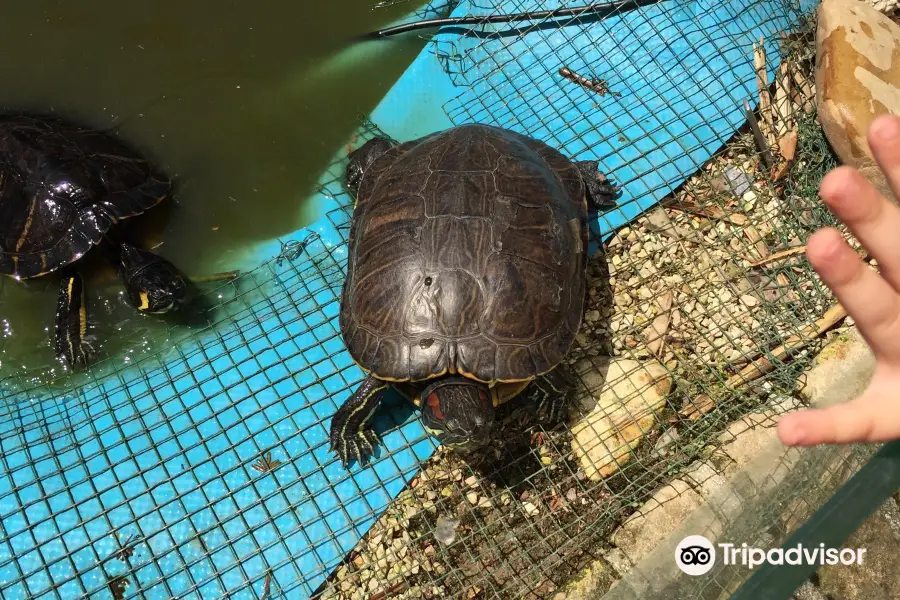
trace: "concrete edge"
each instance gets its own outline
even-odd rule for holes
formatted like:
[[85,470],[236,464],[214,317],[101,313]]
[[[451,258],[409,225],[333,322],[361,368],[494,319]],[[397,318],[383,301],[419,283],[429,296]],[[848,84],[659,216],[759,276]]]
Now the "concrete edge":
[[[736,471],[656,547],[607,591],[608,578],[593,577],[590,569],[567,586],[564,597],[574,600],[620,600],[656,597],[675,598],[674,589],[682,586],[693,589],[700,587],[704,578],[691,578],[680,571],[674,561],[675,547],[687,535],[704,535],[715,543],[736,523],[762,505],[780,487],[786,500],[799,497],[805,487],[814,490],[822,500],[800,509],[789,501],[782,514],[772,514],[773,525],[789,511],[792,530],[800,524],[853,473],[845,467],[840,475],[823,482],[823,477],[847,466],[855,451],[853,446],[823,446],[808,448],[787,448],[774,436],[748,464]],[[851,400],[864,391],[874,371],[874,358],[857,328],[853,327],[824,347],[804,376],[801,393],[812,407],[823,407]],[[733,571],[730,578],[735,588],[750,574],[744,567],[742,572]],[[712,581],[715,570],[707,575],[707,585],[716,585],[721,580]],[[779,544],[784,540],[773,540],[772,544]]]

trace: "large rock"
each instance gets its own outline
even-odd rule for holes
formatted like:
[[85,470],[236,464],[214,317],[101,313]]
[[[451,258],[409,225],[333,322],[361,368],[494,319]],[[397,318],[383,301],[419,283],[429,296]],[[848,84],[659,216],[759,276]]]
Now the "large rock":
[[658,413],[664,408],[666,396],[671,388],[672,380],[664,366],[656,361],[638,361],[619,358],[613,359],[599,358],[585,359],[577,364],[575,370],[588,391],[586,400],[595,406],[573,426],[573,449],[587,477],[594,481],[598,481],[614,473],[630,460],[632,451],[656,424]]
[[871,5],[860,0],[823,0],[819,8],[816,38],[816,100],[820,122],[828,139],[843,163],[856,167],[888,198],[894,198],[891,191],[873,159],[866,137],[870,125],[877,116],[888,114],[900,114],[900,27]]

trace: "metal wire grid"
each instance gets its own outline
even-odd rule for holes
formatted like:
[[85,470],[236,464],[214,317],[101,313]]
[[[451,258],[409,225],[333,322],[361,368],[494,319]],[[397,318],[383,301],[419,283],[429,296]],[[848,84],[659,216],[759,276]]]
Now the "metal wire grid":
[[[722,15],[719,20],[739,23],[746,18],[768,33],[766,45],[774,50],[775,33],[804,14],[786,4],[782,11],[772,11],[772,2],[690,2],[684,10],[676,4],[663,3],[664,10],[626,12],[616,31],[602,21],[589,25],[541,29],[541,23],[525,29],[522,36],[506,36],[481,42],[441,40],[434,52],[443,58],[454,83],[467,91],[444,108],[453,122],[484,122],[528,133],[574,156],[591,156],[602,163],[625,151],[630,158],[621,169],[623,174],[641,174],[658,170],[657,185],[646,192],[659,201],[669,193],[668,182],[693,173],[698,166],[691,157],[707,145],[696,133],[731,120],[723,109],[723,99],[732,113],[743,98],[756,98],[754,82],[743,81],[738,90],[724,89],[716,83],[723,73],[744,66],[752,67],[753,32],[732,27],[721,30],[711,27],[704,10]],[[657,80],[635,89],[624,89],[625,54],[646,56],[639,70],[664,78],[666,88]],[[611,92],[623,95],[619,102],[566,80],[557,72],[564,66],[586,77],[604,78]],[[696,80],[699,95],[679,106],[668,103],[667,96],[687,80]],[[629,113],[647,113],[647,118],[633,129],[605,136],[622,115]],[[659,147],[652,136],[665,128],[681,147],[675,153]],[[684,48],[706,64],[691,63],[664,49]],[[534,7],[522,0],[504,3],[504,12]],[[652,44],[636,33],[642,30],[653,31]],[[610,123],[610,129],[593,130],[593,123]],[[552,2],[547,7],[576,5],[570,2]],[[594,63],[609,67],[607,71],[596,73]],[[599,56],[594,47],[609,51],[607,56]],[[554,107],[572,106],[564,115]],[[622,176],[622,183],[627,186],[633,179]],[[715,140],[723,145],[730,134]]]
[[[125,369],[107,360],[89,380],[65,393],[55,389],[30,389],[21,382],[4,396],[7,414],[0,427],[3,473],[0,483],[0,596],[7,599],[111,596],[115,598],[258,598],[264,587],[271,597],[309,594],[337,557],[345,553],[403,483],[403,477],[382,472],[367,485],[326,471],[333,460],[326,447],[328,417],[337,409],[333,401],[361,378],[357,367],[345,356],[334,324],[343,266],[336,261],[335,251],[315,239],[306,239],[302,254],[289,247],[293,260],[274,260],[214,293],[220,300],[203,332],[182,338],[165,356],[148,357]],[[404,474],[431,450],[428,440],[408,433],[402,449],[387,439],[393,471]],[[391,428],[390,411],[377,419],[380,430]]]
[[[781,545],[857,471],[871,458],[877,448],[863,445],[854,445],[842,448],[826,447],[811,449],[790,449],[767,465],[764,471],[752,470],[743,474],[752,485],[734,486],[727,498],[720,498],[719,507],[740,506],[740,518],[724,521],[708,514],[694,522],[689,534],[705,535],[711,539],[734,541],[758,548],[775,548]],[[725,565],[721,560],[704,577],[686,577],[671,581],[653,578],[654,569],[659,567],[655,560],[649,560],[630,573],[618,585],[603,596],[604,600],[616,600],[638,597],[657,597],[675,600],[688,600],[696,598],[730,598],[750,575],[747,568],[740,564]],[[790,477],[782,477],[777,474],[791,473]]]
[[[325,439],[330,415],[361,379],[361,373],[347,357],[334,324],[345,259],[343,245],[329,246],[314,236],[287,246],[285,255],[215,292],[220,300],[208,314],[209,326],[172,344],[168,355],[143,358],[127,368],[106,362],[64,393],[55,388],[31,389],[25,381],[14,382],[5,399],[10,415],[0,425],[3,473],[0,483],[0,595],[4,598],[54,598],[103,594],[126,598],[296,597],[296,593],[358,597],[547,597],[606,545],[605,536],[660,485],[696,457],[702,444],[732,417],[765,403],[758,387],[786,385],[797,365],[783,366],[757,381],[757,390],[733,395],[695,425],[680,422],[682,439],[666,456],[651,456],[652,444],[642,441],[634,458],[606,480],[592,482],[570,450],[571,431],[543,432],[544,443],[533,444],[525,406],[507,405],[495,446],[469,462],[441,452],[412,480],[434,446],[412,420],[402,403],[377,418],[386,446],[368,479],[350,478],[328,454]],[[803,285],[815,279],[807,268],[781,267],[790,276],[781,291],[800,291],[793,306],[762,305],[766,320],[752,336],[762,354],[823,312],[825,291],[804,292]],[[587,397],[608,386],[590,365],[604,364],[602,337],[640,340],[637,326],[613,331],[608,290],[590,301],[608,323],[582,337],[574,354]],[[669,413],[724,382],[730,360],[717,354],[717,361],[694,372],[674,370],[676,394],[666,402]],[[334,165],[335,182],[325,188],[340,206],[327,216],[337,231],[346,233],[350,202],[339,186],[343,160]],[[772,239],[731,248],[738,254],[761,242],[774,250],[779,238],[802,237],[815,224],[783,220]],[[652,384],[643,384],[619,401],[636,424],[652,411],[639,403]],[[435,540],[440,514],[459,517],[455,541],[446,548]],[[500,119],[500,106],[475,115],[447,107],[455,121]],[[642,338],[634,348],[621,344],[616,353],[642,361]],[[590,265],[595,279],[606,280],[602,256]],[[615,450],[622,440],[598,431],[598,440]],[[648,309],[659,299],[660,288],[637,302]],[[732,244],[742,229],[712,239],[717,244]],[[715,278],[709,274],[683,283],[692,289]],[[659,282],[679,272],[672,266],[653,275]],[[357,139],[375,133],[366,123]],[[548,141],[560,143],[559,132],[548,134]],[[324,523],[310,518],[318,512],[328,517]],[[337,566],[327,584],[318,585]],[[719,197],[721,208],[734,208]]]
[[[716,208],[726,216],[749,213],[750,218],[710,229],[710,218],[680,221],[688,234],[700,234],[706,245],[679,234],[661,250],[681,247],[683,256],[644,275],[641,262],[621,252],[612,276],[616,286],[632,286],[622,274],[632,270],[639,286],[662,283],[635,301],[649,318],[632,326],[616,327],[608,323],[608,292],[591,301],[606,323],[582,336],[572,356],[601,364],[608,338],[612,338],[618,356],[646,360],[646,326],[658,313],[659,298],[686,286],[691,293],[707,287],[734,288],[740,283],[752,284],[732,297],[751,295],[755,302],[692,334],[712,348],[705,363],[688,360],[694,348],[686,344],[670,372],[677,384],[664,409],[671,415],[709,395],[714,409],[700,405],[701,421],[675,417],[681,438],[665,457],[652,451],[668,427],[659,428],[638,446],[636,457],[600,483],[587,482],[584,470],[567,448],[572,431],[550,436],[538,450],[523,442],[514,427],[528,421],[513,413],[491,456],[465,462],[449,455],[436,456],[393,505],[404,516],[384,515],[322,590],[321,598],[445,597],[547,598],[609,544],[605,536],[657,488],[686,468],[730,421],[754,410],[763,410],[792,395],[797,376],[809,362],[805,351],[789,362],[771,350],[797,337],[809,337],[808,328],[834,301],[804,262],[777,262],[757,272],[746,263],[795,245],[820,225],[836,223],[818,204],[803,174],[789,176],[784,184],[756,191],[780,200],[759,211],[747,209],[731,195],[715,188],[716,162],[731,153],[742,155],[759,181],[768,178],[750,135],[743,132],[717,153],[693,183],[705,188],[704,210]],[[543,43],[539,27],[533,27],[529,44],[546,44],[546,78],[532,80],[533,56],[503,50],[503,38],[474,43],[440,41],[434,50],[459,84],[469,89],[445,109],[455,124],[474,121],[504,126],[546,140],[571,156],[603,156],[604,145],[582,131],[589,119],[569,121],[541,119],[542,104],[570,103],[594,114],[604,110],[602,100],[555,77],[556,68],[565,65],[589,77],[594,74],[578,66],[579,55],[561,56],[568,49],[588,46],[610,32],[597,25],[585,28],[551,29]],[[811,114],[800,115],[800,170],[815,159],[819,175],[835,164]],[[785,5],[780,15],[762,11],[763,3],[742,4],[732,16],[748,12],[775,26],[799,20],[808,46],[810,14]],[[752,63],[751,36],[740,30],[720,44],[718,69],[733,68],[735,62]],[[686,129],[682,116],[670,110],[659,118],[658,128],[625,133],[628,143],[653,145],[653,134],[663,128]],[[649,383],[618,399],[627,414],[626,424],[640,424],[655,410],[640,403]],[[683,190],[671,197],[663,180],[645,193],[667,201],[668,217],[698,212],[684,201]],[[446,550],[434,541],[438,516],[449,514],[460,520],[456,540]],[[598,369],[582,364],[579,375],[587,397],[616,382],[596,377]],[[694,20],[685,17],[677,34],[700,45],[711,42]],[[685,172],[696,170],[688,155],[703,148],[685,142],[682,155],[665,157]],[[722,264],[709,263],[698,273],[695,264],[711,246],[728,250]],[[761,358],[774,368],[760,377],[743,378],[741,368]],[[605,444],[614,456],[624,439],[598,430],[594,444]],[[721,105],[722,98],[705,95],[691,107],[704,114]],[[603,256],[592,260],[593,276],[602,283],[606,278]],[[628,245],[633,250],[652,232],[639,218],[637,240]],[[705,319],[717,315],[714,301],[697,300]],[[401,535],[399,544],[378,552],[384,536]],[[628,164],[637,173],[650,167],[638,157]],[[673,74],[675,63],[659,63],[661,71]],[[764,511],[753,526],[768,528]],[[608,75],[609,89],[616,91],[615,72]],[[385,555],[396,569],[378,567]],[[504,505],[503,497],[512,488],[515,500]],[[743,349],[734,338],[747,338],[752,345]],[[641,89],[620,91],[641,99]],[[747,85],[744,94],[752,98],[758,91]],[[713,83],[715,69],[700,83]],[[809,71],[809,63],[790,67]],[[770,293],[755,293],[755,283]],[[683,276],[677,286],[667,278]],[[525,7],[504,6],[504,13]],[[752,324],[741,319],[753,312]],[[658,30],[659,39],[673,38]],[[613,123],[617,114],[603,115]],[[761,236],[766,222],[773,226]],[[803,106],[813,99],[800,97]],[[581,511],[579,501],[591,507]]]

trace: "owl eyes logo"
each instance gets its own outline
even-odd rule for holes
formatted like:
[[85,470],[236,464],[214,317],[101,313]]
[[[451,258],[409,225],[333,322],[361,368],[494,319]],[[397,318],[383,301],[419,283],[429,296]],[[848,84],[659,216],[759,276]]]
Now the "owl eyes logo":
[[678,545],[675,551],[675,558],[677,566],[686,574],[694,576],[702,575],[710,571],[714,565],[715,561],[715,549],[713,545],[707,538],[697,535],[685,537]]
[[710,550],[701,546],[689,546],[681,550],[681,562],[686,565],[705,565],[709,563],[711,558]]

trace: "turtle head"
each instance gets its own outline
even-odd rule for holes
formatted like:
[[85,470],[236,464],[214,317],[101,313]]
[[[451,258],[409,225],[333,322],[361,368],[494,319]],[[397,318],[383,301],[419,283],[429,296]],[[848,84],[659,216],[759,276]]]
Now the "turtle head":
[[122,243],[118,269],[125,286],[129,300],[141,312],[156,314],[172,312],[179,309],[185,298],[187,289],[186,283],[178,271],[171,263],[159,256],[146,250]]
[[350,153],[348,156],[349,161],[346,170],[345,178],[347,187],[352,194],[356,196],[363,176],[366,170],[382,155],[393,147],[392,142],[386,138],[382,137],[376,137],[369,140],[359,148]]
[[448,377],[439,380],[426,388],[421,394],[421,418],[426,429],[444,445],[467,451],[481,446],[488,441],[494,419],[494,409],[491,397],[491,390],[486,384],[462,377]]

